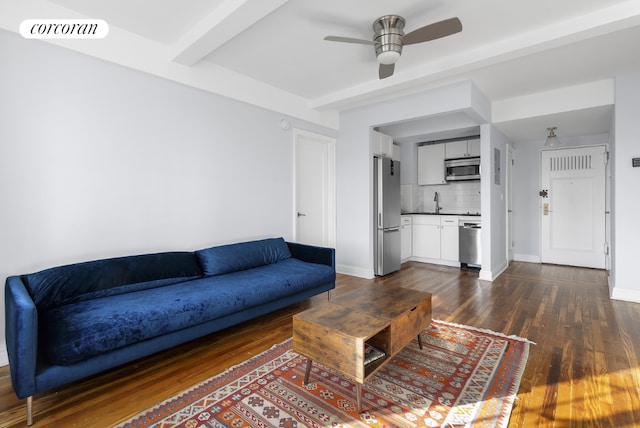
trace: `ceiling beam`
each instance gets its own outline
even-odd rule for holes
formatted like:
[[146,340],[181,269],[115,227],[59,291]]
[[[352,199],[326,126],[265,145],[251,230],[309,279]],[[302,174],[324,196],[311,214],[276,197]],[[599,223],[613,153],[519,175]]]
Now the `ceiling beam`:
[[245,30],[289,1],[287,0],[225,0],[211,13],[199,22],[195,26],[176,42],[169,47],[169,59],[184,65],[191,66]]
[[552,114],[604,106],[612,106],[615,102],[614,95],[615,83],[613,79],[605,79],[587,83],[530,94],[503,100],[494,101],[492,107],[492,122],[498,123]]

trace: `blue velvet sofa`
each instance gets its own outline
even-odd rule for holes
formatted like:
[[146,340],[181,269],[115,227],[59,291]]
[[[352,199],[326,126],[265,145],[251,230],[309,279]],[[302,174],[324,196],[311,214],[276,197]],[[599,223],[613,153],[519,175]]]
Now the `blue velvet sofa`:
[[124,257],[92,261],[57,267],[30,274],[7,277],[5,288],[6,338],[12,384],[18,398],[27,398],[27,423],[32,424],[32,397],[37,394],[191,340],[284,307],[335,288],[335,249],[286,242],[281,237],[213,247],[192,252],[171,252]]

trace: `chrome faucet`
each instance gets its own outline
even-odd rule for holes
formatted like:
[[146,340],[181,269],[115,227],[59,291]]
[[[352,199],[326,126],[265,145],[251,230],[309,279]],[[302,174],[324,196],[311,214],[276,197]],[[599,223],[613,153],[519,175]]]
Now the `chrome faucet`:
[[441,209],[441,208],[439,205],[439,195],[437,191],[436,191],[434,196],[434,200],[436,203],[436,205],[435,210],[436,214],[440,214],[439,213]]

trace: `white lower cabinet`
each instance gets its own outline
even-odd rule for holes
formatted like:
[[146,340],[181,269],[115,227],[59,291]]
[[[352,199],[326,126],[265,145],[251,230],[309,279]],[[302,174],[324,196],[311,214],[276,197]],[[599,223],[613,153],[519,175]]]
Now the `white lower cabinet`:
[[412,254],[412,216],[403,215],[405,216],[401,216],[401,262],[407,261],[411,258]]
[[459,218],[456,216],[440,216],[441,234],[441,259],[444,260],[458,262],[459,260]]
[[440,259],[440,218],[436,215],[418,215],[413,217],[413,257],[436,259]]
[[454,266],[459,266],[458,247],[458,217],[449,215],[445,216],[435,215],[414,215],[412,222],[412,260]]

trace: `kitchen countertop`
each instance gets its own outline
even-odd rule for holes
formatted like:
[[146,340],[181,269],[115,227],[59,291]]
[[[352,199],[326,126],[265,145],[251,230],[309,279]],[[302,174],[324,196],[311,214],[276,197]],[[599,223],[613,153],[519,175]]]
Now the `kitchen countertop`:
[[463,213],[458,213],[442,212],[438,213],[434,212],[402,212],[401,215],[442,215],[463,216],[481,216],[481,214],[477,212],[473,213],[469,212]]

